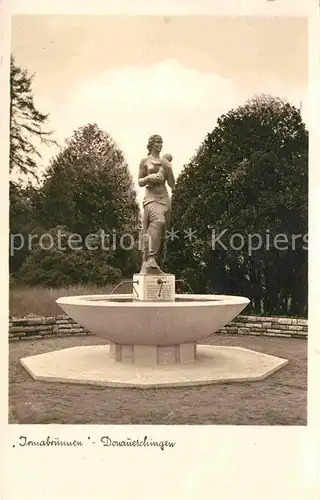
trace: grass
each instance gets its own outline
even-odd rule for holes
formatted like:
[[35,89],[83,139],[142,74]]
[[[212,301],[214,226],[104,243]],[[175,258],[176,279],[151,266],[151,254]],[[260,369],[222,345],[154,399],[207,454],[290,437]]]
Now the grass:
[[[22,317],[30,315],[51,316],[62,314],[62,312],[55,302],[57,298],[64,296],[81,295],[107,294],[111,292],[115,285],[107,285],[104,287],[100,287],[92,285],[79,285],[57,289],[51,288],[46,288],[42,286],[24,286],[15,284],[10,286],[9,304],[11,317]],[[132,285],[129,283],[125,283],[117,289],[115,293],[132,293]],[[252,311],[253,316],[263,316],[263,315]],[[244,314],[250,314],[248,308]],[[287,316],[291,318],[292,316]]]
[[[104,287],[90,286],[84,286],[80,285],[64,288],[55,289],[37,286],[33,287],[17,285],[10,286],[9,303],[10,317],[23,317],[29,315],[52,316],[64,313],[55,302],[57,298],[64,296],[98,294],[106,294],[111,292],[115,285],[108,285]],[[117,290],[118,293],[130,293],[131,289],[130,284],[126,283]]]
[[80,345],[104,344],[103,340],[94,336],[71,338],[53,338],[44,340],[24,341],[9,343],[9,423],[30,424],[135,424],[180,425],[203,424],[230,425],[307,425],[307,341],[303,340],[246,336],[212,335],[206,343],[218,345],[229,345],[242,347],[289,359],[289,364],[265,380],[249,383],[221,384],[201,387],[149,389],[144,390],[87,386],[35,381],[20,364],[20,358],[54,350]]

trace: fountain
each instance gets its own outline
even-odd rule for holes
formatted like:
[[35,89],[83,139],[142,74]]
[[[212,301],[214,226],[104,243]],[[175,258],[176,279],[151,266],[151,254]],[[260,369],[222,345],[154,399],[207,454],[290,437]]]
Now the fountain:
[[[197,357],[197,344],[199,340],[204,339],[221,328],[238,314],[249,302],[247,298],[226,296],[208,295],[175,294],[173,300],[139,300],[133,298],[133,294],[118,294],[117,296],[107,295],[64,297],[57,300],[58,305],[70,316],[80,324],[85,326],[89,331],[110,342],[109,350],[111,358],[118,362],[150,365],[181,364],[193,362]],[[161,289],[155,278],[154,286],[147,290],[154,295]],[[170,287],[172,280],[170,275],[170,283],[165,283]]]
[[70,383],[147,388],[151,387],[199,385],[222,382],[262,380],[289,362],[280,358],[237,347],[213,346],[199,343],[220,329],[238,315],[250,302],[244,297],[207,294],[176,294],[174,274],[165,274],[161,269],[165,254],[166,234],[170,217],[170,201],[166,187],[166,182],[173,188],[174,180],[171,163],[171,155],[160,157],[162,142],[161,136],[151,136],[148,145],[149,155],[140,164],[139,185],[146,188],[142,239],[143,259],[140,273],[133,276],[131,294],[116,294],[64,297],[58,298],[57,303],[65,313],[94,334],[108,342],[104,345],[78,346],[22,359],[21,363],[35,379]]

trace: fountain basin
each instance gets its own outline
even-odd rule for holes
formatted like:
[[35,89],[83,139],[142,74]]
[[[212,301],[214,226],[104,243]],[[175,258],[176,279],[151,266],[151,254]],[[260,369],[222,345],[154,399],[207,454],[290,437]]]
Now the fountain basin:
[[116,345],[128,346],[174,346],[184,344],[189,345],[191,352],[196,342],[207,337],[221,328],[241,312],[249,304],[249,299],[237,296],[188,294],[175,294],[175,301],[167,302],[155,302],[133,301],[133,294],[119,294],[115,295],[97,295],[62,297],[56,301],[63,311],[94,334]]

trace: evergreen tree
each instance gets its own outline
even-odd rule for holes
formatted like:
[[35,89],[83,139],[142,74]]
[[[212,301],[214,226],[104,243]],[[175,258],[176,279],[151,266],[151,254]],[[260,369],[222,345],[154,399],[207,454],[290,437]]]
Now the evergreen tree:
[[29,75],[27,71],[22,69],[16,64],[13,56],[11,58],[10,87],[10,171],[19,174],[31,175],[37,178],[37,159],[42,157],[35,143],[49,145],[56,144],[51,138],[51,132],[43,130],[43,126],[47,123],[48,115],[38,111],[35,105],[32,87],[34,75]]

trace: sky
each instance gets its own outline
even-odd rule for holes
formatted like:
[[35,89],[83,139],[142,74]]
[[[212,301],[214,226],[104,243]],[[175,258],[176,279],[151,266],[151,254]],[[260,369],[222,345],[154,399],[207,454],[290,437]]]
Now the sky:
[[[12,51],[19,65],[35,75],[33,87],[36,105],[40,111],[51,113],[48,125],[61,147],[76,128],[93,121],[111,135],[124,153],[135,182],[140,160],[145,155],[148,136],[155,133],[162,135],[164,142],[164,151],[173,154],[173,166],[176,176],[189,161],[207,134],[213,130],[220,115],[241,104],[256,94],[265,93],[284,98],[299,107],[301,101],[303,118],[307,123],[308,48],[307,19],[296,17],[200,17],[126,16],[58,15],[17,15],[12,18]],[[42,170],[58,149],[42,147]],[[137,188],[139,201],[143,195],[143,189]]]

